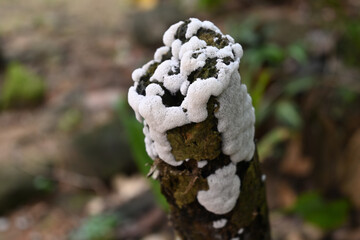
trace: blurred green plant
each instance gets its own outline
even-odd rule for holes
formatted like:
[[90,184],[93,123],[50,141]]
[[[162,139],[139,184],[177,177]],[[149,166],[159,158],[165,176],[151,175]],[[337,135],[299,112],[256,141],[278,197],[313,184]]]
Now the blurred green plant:
[[[116,108],[118,112],[119,117],[121,121],[124,126],[129,142],[134,159],[139,170],[144,176],[147,176],[153,163],[153,161],[148,155],[145,148],[145,143],[144,141],[145,137],[143,133],[143,128],[142,124],[138,122],[130,110],[127,101],[122,97],[118,102]],[[164,196],[162,195],[159,182],[152,179],[149,179],[153,191],[158,203],[163,209],[168,210],[168,205],[166,200]]]
[[[297,96],[313,88],[317,83],[315,78],[307,76],[297,78],[287,81],[279,87],[281,90],[278,95],[268,96],[265,95],[270,80],[269,79],[271,75],[270,70],[264,69],[260,75],[259,75],[257,83],[252,87],[251,87],[249,92],[253,99],[253,104],[255,108],[256,117],[258,125],[262,124],[266,119],[272,116],[281,124],[294,130],[299,130],[302,125],[302,118],[300,114],[299,108],[295,101]],[[345,95],[350,99],[354,95],[350,94]]]
[[359,59],[360,53],[360,20],[345,20],[342,27],[343,28],[343,32],[341,37],[340,38],[338,46],[338,52],[340,56],[344,59],[345,63],[346,63],[351,66],[359,66],[360,64],[360,57]]
[[342,102],[347,105],[350,104],[354,103],[360,96],[358,92],[355,90],[348,87],[343,86],[339,86],[338,88],[337,86],[337,94],[339,95]]
[[286,50],[288,56],[292,58],[298,62],[298,63],[302,64],[306,63],[307,59],[308,59],[308,55],[304,44],[300,42],[296,42],[289,45]]
[[63,131],[68,132],[73,130],[79,125],[82,120],[82,115],[81,111],[77,109],[71,108],[72,109],[68,109],[59,119],[58,124],[58,128]]
[[119,224],[120,220],[115,214],[102,214],[93,216],[85,220],[77,230],[70,235],[69,239],[72,240],[115,240],[115,227]]
[[225,1],[226,0],[196,0],[198,1],[198,5],[199,9],[208,10],[213,10],[217,9],[221,7]]
[[316,79],[312,77],[308,76],[304,76],[306,77],[301,77],[288,81],[284,88],[284,94],[288,97],[294,97],[297,95],[307,91],[314,87],[316,84]]
[[300,128],[302,124],[302,119],[300,115],[296,105],[293,101],[287,100],[282,100],[275,103],[275,116],[278,121],[279,122],[284,124],[289,127],[293,129],[300,129]]
[[56,187],[56,183],[52,180],[46,177],[39,175],[33,179],[33,184],[35,188],[35,189],[46,192],[52,192],[54,191]]
[[303,79],[288,80],[282,85],[278,87],[280,94],[275,94],[275,96],[266,96],[266,91],[271,84],[275,83],[274,76],[279,74],[281,67],[285,59],[293,59],[299,64],[305,64],[308,58],[305,46],[301,41],[291,43],[286,46],[281,46],[274,42],[265,41],[269,35],[269,26],[260,23],[259,19],[255,18],[251,18],[243,20],[240,25],[235,21],[229,21],[227,27],[236,41],[241,43],[246,51],[240,67],[242,80],[248,87],[249,93],[252,97],[257,121],[257,126],[261,125],[268,117],[274,116],[277,121],[285,126],[298,130],[301,126],[301,118],[296,103],[292,100],[299,92],[307,90],[314,85],[312,79]]
[[291,135],[290,130],[284,127],[277,127],[272,130],[265,135],[257,145],[259,154],[260,157],[261,155],[261,159],[265,159],[273,155],[273,152],[276,146],[276,145],[289,139]]
[[[264,69],[259,75],[258,79],[256,83],[250,90],[250,94],[252,98],[254,109],[255,107],[255,111],[259,110],[257,109],[261,109],[259,107],[263,100],[264,95],[265,97],[265,92],[267,87],[270,81],[271,75],[271,74],[270,70],[266,69]],[[257,115],[260,113],[256,112],[256,114]]]
[[325,230],[329,230],[337,228],[344,224],[347,220],[349,216],[349,212],[350,206],[348,202],[343,199],[331,200],[327,200],[317,192],[307,192],[300,195],[294,205],[289,211],[301,216],[304,220],[317,226]]
[[245,47],[249,47],[249,48],[257,46],[261,44],[261,40],[263,36],[256,31],[259,27],[259,19],[251,16],[250,17],[243,20],[240,25],[237,20],[231,20],[226,23],[226,27],[227,31],[233,37],[235,41],[240,43]]
[[43,80],[37,75],[33,73],[21,64],[17,63],[11,63],[6,70],[4,82],[0,92],[0,108],[5,109],[21,107],[29,107],[37,105],[43,101],[45,96],[45,85]]

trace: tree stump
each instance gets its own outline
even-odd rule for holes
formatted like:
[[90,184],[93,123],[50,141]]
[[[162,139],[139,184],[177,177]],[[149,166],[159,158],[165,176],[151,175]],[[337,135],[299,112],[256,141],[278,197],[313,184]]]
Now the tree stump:
[[230,36],[222,34],[220,30],[210,22],[193,18],[173,25],[165,33],[163,39],[165,45],[156,51],[153,60],[133,72],[134,85],[129,90],[128,100],[139,121],[143,122],[147,153],[154,161],[151,175],[160,181],[162,190],[170,206],[171,220],[179,238],[185,240],[195,240],[230,239],[269,240],[270,236],[264,179],[261,172],[254,142],[254,125],[255,121],[254,110],[246,86],[242,84],[238,68],[243,52],[240,44],[235,43]]

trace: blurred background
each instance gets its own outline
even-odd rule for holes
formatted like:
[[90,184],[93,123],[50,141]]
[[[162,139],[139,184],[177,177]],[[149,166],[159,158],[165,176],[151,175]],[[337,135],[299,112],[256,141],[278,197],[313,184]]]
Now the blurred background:
[[257,116],[256,139],[264,171],[267,177],[267,191],[273,240],[360,240],[360,0],[272,0],[268,1],[234,0],[75,0],[0,0],[0,240],[110,240],[114,239],[173,240],[171,226],[167,224],[166,204],[159,193],[159,186],[144,177],[149,169],[151,162],[145,153],[141,126],[135,119],[126,102],[127,88],[132,85],[131,72],[153,58],[154,50],[162,45],[162,34],[172,23],[192,17],[213,21],[223,32],[232,36],[243,46],[245,52],[239,69],[252,97]]

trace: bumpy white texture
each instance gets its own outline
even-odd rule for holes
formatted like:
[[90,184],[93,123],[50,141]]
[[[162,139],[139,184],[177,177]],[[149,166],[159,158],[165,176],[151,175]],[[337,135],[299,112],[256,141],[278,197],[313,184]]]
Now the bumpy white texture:
[[[251,105],[251,98],[247,95],[245,86],[240,84],[240,76],[238,72],[239,63],[243,53],[241,45],[237,44],[229,35],[222,35],[219,29],[210,22],[191,18],[185,35],[187,39],[184,43],[175,37],[177,30],[185,22],[180,22],[173,25],[164,33],[163,40],[165,46],[160,48],[155,52],[153,60],[133,72],[132,77],[135,83],[129,90],[128,99],[131,106],[134,110],[139,121],[144,121],[144,129],[146,149],[150,157],[154,159],[158,157],[169,164],[175,166],[181,165],[183,161],[176,161],[171,152],[171,147],[166,136],[166,131],[193,122],[203,122],[207,117],[207,103],[211,95],[215,96],[220,104],[220,109],[215,115],[218,119],[218,129],[222,136],[222,149],[224,153],[229,155],[232,161],[236,163],[242,160],[250,160],[254,151],[254,111]],[[207,46],[206,42],[195,36],[200,28],[211,29],[229,40],[229,44],[221,49],[211,46]],[[191,84],[188,80],[188,76],[194,71],[205,66],[206,60],[210,58],[216,58],[217,77],[211,77],[207,79],[196,79]],[[166,107],[162,102],[163,91],[162,86],[173,94],[179,92],[185,97],[180,106]],[[144,96],[136,92],[141,77],[145,75],[149,67],[155,63],[160,63],[150,79],[151,84],[146,87]],[[171,48],[172,58],[161,63],[162,58]],[[233,60],[227,65],[222,60],[228,56]]]
[[240,193],[240,180],[236,173],[236,165],[231,162],[230,164],[219,169],[215,171],[215,173],[208,176],[207,181],[209,186],[209,190],[204,191],[204,190],[198,192],[197,197],[198,202],[207,210],[216,214],[225,214],[229,212],[233,209],[236,204],[238,197]]
[[217,33],[221,34],[221,31],[212,23],[208,21],[203,21],[203,22],[195,18],[190,18],[190,22],[188,25],[185,37],[188,38],[189,38],[197,33],[197,31],[201,28],[212,30]]
[[163,37],[163,42],[165,45],[166,46],[170,47],[173,42],[175,39],[175,35],[178,29],[183,23],[183,21],[181,21],[177,23],[172,25],[164,34]]
[[236,163],[245,160],[251,160],[254,154],[255,146],[253,139],[255,130],[254,126],[255,122],[255,115],[251,97],[248,95],[246,86],[240,82],[240,75],[237,71],[232,74],[230,82],[231,87],[227,88],[218,98],[220,105],[219,111],[215,113],[215,117],[218,118],[218,130],[222,135],[222,139],[223,143],[222,148],[223,153],[229,155],[232,161]]
[[223,218],[224,219],[218,219],[220,220],[213,221],[213,227],[217,229],[223,228],[226,224],[227,223],[227,219]]
[[135,83],[139,82],[140,78],[145,74],[150,65],[154,63],[156,61],[152,60],[147,63],[141,68],[139,68],[133,71],[132,76],[132,78]]
[[160,62],[162,58],[162,56],[166,54],[170,49],[168,46],[165,46],[158,48],[155,53],[154,55],[154,59],[156,62]]

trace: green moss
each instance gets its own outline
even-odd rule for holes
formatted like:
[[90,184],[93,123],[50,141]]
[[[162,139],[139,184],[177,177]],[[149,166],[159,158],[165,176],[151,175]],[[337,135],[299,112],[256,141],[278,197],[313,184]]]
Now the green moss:
[[[268,212],[265,191],[265,186],[261,178],[262,174],[261,173],[260,166],[257,155],[256,153],[254,159],[250,162],[248,167],[242,178],[241,185],[241,190],[238,201],[233,211],[230,222],[239,229],[248,227],[249,225],[253,226],[257,226],[259,227],[268,225],[267,213]],[[268,239],[263,237],[258,239]]]
[[181,161],[187,159],[194,159],[198,161],[206,159],[211,161],[221,154],[221,136],[217,129],[217,120],[213,114],[218,110],[218,103],[213,96],[209,101],[207,107],[208,112],[208,116],[206,120],[202,122],[198,123],[193,123],[189,124],[167,131],[167,137],[169,142],[172,147],[172,153],[177,161]]
[[167,53],[162,56],[161,62],[163,62],[167,60],[170,60],[172,56],[171,52],[171,48]]
[[181,208],[185,205],[188,204],[192,203],[196,199],[198,191],[203,190],[208,190],[207,179],[195,177],[191,175],[177,175],[177,180],[179,184],[174,190],[174,197],[176,200],[177,205]]
[[40,103],[44,100],[45,94],[45,86],[44,82],[40,77],[35,74],[31,72],[23,66],[17,63],[11,63],[5,73],[5,80],[3,85],[1,89],[0,102],[0,108],[5,109],[12,108],[25,107],[29,107],[34,106]]
[[[209,46],[213,46],[219,48],[219,49],[229,45],[229,42],[227,38],[216,32],[212,30],[203,28],[200,28],[196,34],[196,35],[199,39],[204,40],[207,44]],[[178,39],[184,43],[190,40],[185,37],[186,33],[190,20],[186,20],[182,25],[180,25],[175,35],[175,38]]]
[[188,79],[190,82],[191,83],[195,81],[195,80],[199,78],[202,79],[206,79],[212,77],[217,77],[218,70],[216,67],[217,59],[215,58],[208,58],[210,59],[206,59],[205,66],[194,71],[189,75]]
[[208,29],[200,28],[196,34],[199,39],[204,40],[207,44],[208,46],[212,46],[216,47],[220,49],[228,45],[229,45],[229,43],[228,39],[224,37],[220,34]]
[[186,37],[185,37],[188,25],[190,22],[189,18],[188,20],[185,21],[178,29],[175,35],[175,38],[181,40],[183,43],[186,42]]
[[[184,169],[180,170],[165,163],[161,161],[158,165],[158,169],[160,170],[161,174],[161,181],[162,189],[168,193],[164,195],[170,196],[179,208],[181,208],[189,204],[193,203],[196,199],[198,191],[203,190],[209,190],[208,186],[207,179],[202,177],[200,171],[196,172],[189,169]],[[194,168],[197,162],[193,161]]]

